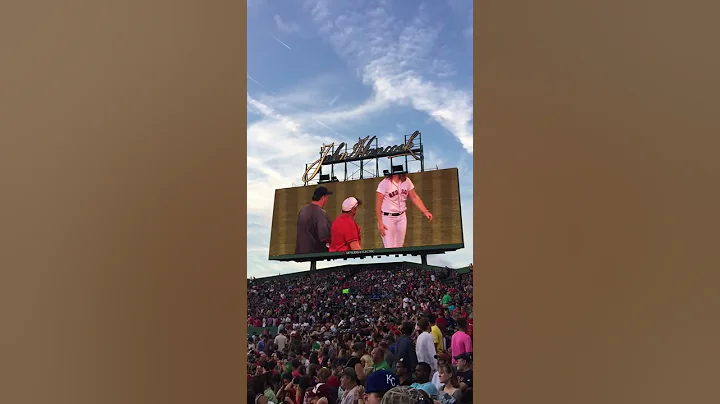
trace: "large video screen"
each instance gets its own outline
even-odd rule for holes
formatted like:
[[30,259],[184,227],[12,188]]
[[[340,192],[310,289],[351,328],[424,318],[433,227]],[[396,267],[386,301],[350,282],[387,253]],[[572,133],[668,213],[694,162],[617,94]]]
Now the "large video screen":
[[[305,261],[375,255],[436,253],[464,248],[462,228],[458,169],[443,169],[395,176],[326,183],[316,185],[279,189],[275,193],[269,254],[270,260]],[[342,206],[345,201],[348,212],[343,212]]]

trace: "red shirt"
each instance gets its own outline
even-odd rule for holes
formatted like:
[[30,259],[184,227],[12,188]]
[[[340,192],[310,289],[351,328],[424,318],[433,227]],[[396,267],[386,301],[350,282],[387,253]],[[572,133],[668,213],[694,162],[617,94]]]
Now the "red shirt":
[[340,383],[337,377],[333,375],[334,376],[330,376],[327,381],[327,384],[332,387],[339,387],[340,385]]
[[345,214],[341,214],[336,218],[331,227],[331,239],[329,248],[329,252],[341,252],[350,250],[350,243],[356,241],[361,242],[360,232],[360,228],[354,220],[353,218]]

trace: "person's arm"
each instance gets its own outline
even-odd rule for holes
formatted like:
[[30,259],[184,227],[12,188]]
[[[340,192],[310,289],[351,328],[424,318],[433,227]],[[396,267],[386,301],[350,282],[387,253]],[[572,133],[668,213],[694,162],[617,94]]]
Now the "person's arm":
[[433,217],[431,213],[428,210],[419,196],[416,192],[414,188],[413,188],[409,191],[408,195],[413,204],[417,206],[420,211],[427,217],[429,221],[431,221]]
[[354,369],[360,382],[364,382],[364,381],[366,377],[364,366],[363,367],[362,363],[359,362],[355,364]]
[[347,227],[343,233],[345,233],[344,240],[348,245],[350,249],[356,251],[361,249],[359,229],[355,223],[346,223]]
[[384,180],[379,183],[376,193],[375,210],[376,218],[381,236],[385,237],[385,232],[388,228],[383,224],[382,217],[382,203],[384,199],[384,185],[385,183]]
[[470,353],[472,353],[472,339],[470,338],[466,338],[465,341],[465,352]]
[[331,228],[332,224],[330,219],[326,212],[322,212],[317,214],[316,220],[316,224],[318,233],[318,237],[321,242],[326,243],[330,243],[331,232]]
[[375,210],[376,218],[378,223],[382,223],[382,203],[384,199],[384,194],[378,191],[377,193],[376,191]]

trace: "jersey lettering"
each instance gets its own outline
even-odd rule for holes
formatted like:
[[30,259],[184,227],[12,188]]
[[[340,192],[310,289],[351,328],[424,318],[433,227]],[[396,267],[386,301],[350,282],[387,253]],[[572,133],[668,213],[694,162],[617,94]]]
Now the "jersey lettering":
[[388,213],[402,213],[407,209],[406,202],[410,191],[415,188],[412,182],[409,178],[401,183],[396,183],[388,179],[384,179],[378,186],[377,192],[383,194],[382,211]]

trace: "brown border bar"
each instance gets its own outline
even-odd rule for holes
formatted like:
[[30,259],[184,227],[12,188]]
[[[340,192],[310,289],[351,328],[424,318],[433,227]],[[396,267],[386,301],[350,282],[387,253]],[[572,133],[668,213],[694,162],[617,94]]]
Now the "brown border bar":
[[719,117],[717,113],[719,82],[718,26],[709,2],[577,1],[480,1],[475,8],[475,196],[475,277],[474,322],[476,403],[720,403],[716,380],[720,365],[718,302],[718,183]]
[[246,6],[244,1],[42,1],[5,3],[0,12],[0,200],[0,358],[0,402],[17,404],[58,403],[154,403],[245,403],[245,367],[246,225]]

